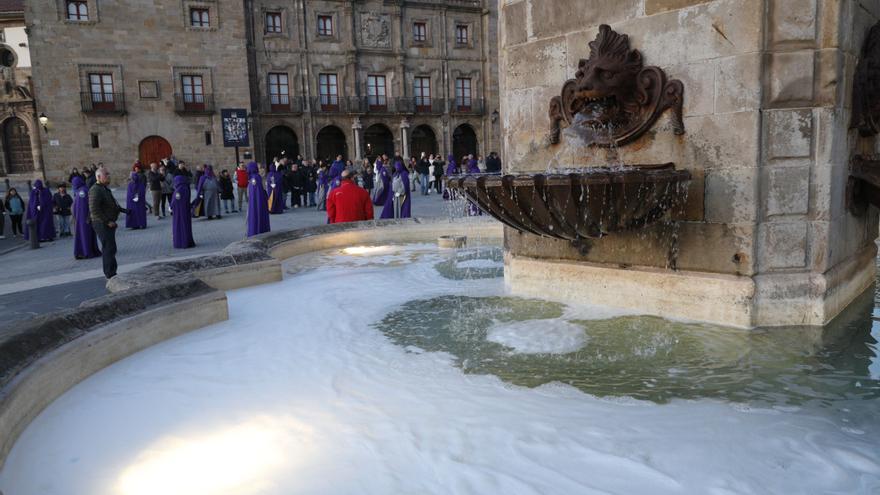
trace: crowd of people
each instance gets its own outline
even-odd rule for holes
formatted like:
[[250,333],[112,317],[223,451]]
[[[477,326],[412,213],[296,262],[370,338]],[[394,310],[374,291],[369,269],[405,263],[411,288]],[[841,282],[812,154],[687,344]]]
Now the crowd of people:
[[218,175],[211,164],[199,165],[192,172],[184,161],[169,157],[145,166],[138,161],[133,165],[127,181],[125,207],[118,204],[110,188],[110,173],[100,162],[79,170],[74,168],[69,176],[70,194],[65,183],[58,185],[54,194],[39,180],[34,182],[26,203],[13,187],[0,202],[0,239],[4,238],[5,218],[9,215],[13,236],[29,239],[30,225],[41,243],[53,241],[57,237],[74,237],[74,255],[78,260],[103,256],[104,274],[108,279],[116,275],[116,234],[118,215],[125,214],[124,228],[135,230],[145,229],[150,214],[158,221],[172,215],[172,246],[183,250],[196,246],[192,232],[192,218],[218,219],[225,215],[247,211],[247,237],[270,231],[270,217],[295,208],[313,208],[327,212],[327,223],[373,220],[374,205],[381,208],[380,219],[412,217],[412,194],[419,190],[422,195],[436,193],[451,198],[443,182],[444,176],[466,173],[501,172],[500,160],[494,152],[485,161],[470,154],[458,160],[450,154],[444,162],[439,155],[422,153],[406,162],[399,154],[352,162],[339,155],[332,162],[276,157],[267,164],[241,163],[231,172],[222,169]]

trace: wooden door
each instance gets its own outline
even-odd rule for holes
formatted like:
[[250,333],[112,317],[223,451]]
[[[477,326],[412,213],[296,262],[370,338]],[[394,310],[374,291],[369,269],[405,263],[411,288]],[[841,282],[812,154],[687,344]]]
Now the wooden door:
[[159,136],[151,136],[146,138],[140,143],[139,150],[139,161],[145,166],[149,166],[149,164],[154,162],[158,163],[163,158],[172,156],[172,149],[167,140]]
[[3,144],[7,167],[7,172],[11,174],[28,173],[35,170],[31,146],[31,141],[28,129],[26,125],[20,118],[12,117],[5,122],[3,129]]

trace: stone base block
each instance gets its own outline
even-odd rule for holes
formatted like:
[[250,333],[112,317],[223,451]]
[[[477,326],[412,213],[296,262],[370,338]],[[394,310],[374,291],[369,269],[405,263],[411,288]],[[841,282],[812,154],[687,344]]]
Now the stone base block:
[[619,268],[599,264],[566,262],[507,255],[505,261],[506,280],[513,295],[549,299],[571,304],[594,304],[665,317],[688,319],[741,328],[827,324],[873,283],[875,275],[874,257],[877,248],[872,248],[822,274],[798,273],[777,273],[752,277],[696,272],[664,270],[646,267],[634,268]]
[[754,306],[755,307],[755,326],[825,325],[843,311],[854,300],[874,283],[876,275],[876,261],[877,247],[871,244],[852,257],[838,264],[823,274],[807,273],[780,273],[755,276],[756,294]]

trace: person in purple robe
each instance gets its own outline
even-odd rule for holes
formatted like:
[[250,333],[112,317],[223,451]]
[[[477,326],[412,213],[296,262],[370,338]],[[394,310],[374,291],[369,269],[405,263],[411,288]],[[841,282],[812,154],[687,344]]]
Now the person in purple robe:
[[381,181],[382,189],[376,188],[377,192],[373,199],[373,204],[377,206],[382,206],[386,203],[387,197],[391,192],[391,177],[381,157],[377,159],[375,166],[377,177]]
[[98,257],[102,254],[99,248],[96,234],[89,220],[88,189],[82,177],[75,175],[72,179],[73,203],[72,212],[74,220],[74,255],[76,259],[86,259]]
[[[53,213],[54,205],[52,195],[48,188],[45,188],[41,180],[36,180],[33,185],[28,201],[26,216],[26,221],[31,222],[35,222],[37,226],[37,234],[40,242],[49,242],[54,240],[55,236],[55,231]],[[29,240],[30,232],[30,228],[26,227],[24,231],[24,239]]]
[[[192,216],[185,214],[172,215],[172,235],[173,247],[176,249],[185,249],[195,247],[192,232]],[[173,191],[171,204],[172,211],[181,212],[186,212],[190,207],[190,189],[189,178],[184,175],[178,175],[173,178]]]
[[[410,190],[408,187],[400,202],[399,218],[411,218],[411,197]],[[403,165],[402,161],[398,161],[395,165],[395,169],[396,173],[401,179],[404,184],[409,184],[409,174],[407,168]]]
[[[449,154],[447,157],[447,164],[445,174],[447,178],[451,176],[459,174],[459,170],[458,165],[453,154]],[[452,193],[446,185],[446,183],[444,183],[443,199],[446,200],[452,199]]]
[[336,160],[332,164],[329,171],[329,180],[330,184],[329,188],[328,193],[337,187],[341,184],[341,175],[346,167],[345,163],[342,159],[342,155],[337,155]]
[[145,229],[147,226],[146,195],[146,185],[144,177],[134,170],[130,176],[130,180],[127,187],[126,208],[130,211],[126,216],[125,227],[129,229]]
[[284,207],[284,196],[282,192],[283,182],[284,178],[282,173],[276,170],[276,166],[270,163],[267,175],[267,186],[268,200],[267,198],[268,212],[271,214],[279,214],[283,213]]
[[385,191],[383,205],[383,209],[380,215],[380,219],[393,219],[395,214],[394,207],[393,174],[389,167],[383,164],[383,166],[379,168],[379,177],[383,184],[383,187]]
[[446,176],[450,176],[459,174],[459,168],[457,163],[453,154],[448,154],[447,159]]
[[270,224],[268,206],[268,200],[266,191],[263,187],[262,178],[259,173],[259,168],[256,162],[250,162],[247,166],[247,171],[249,175],[248,194],[248,198],[249,206],[247,216],[247,236],[249,237],[270,231]]
[[477,174],[481,173],[478,165],[478,161],[475,159],[474,155],[469,155],[469,159],[467,163],[466,173],[471,174]]
[[[478,162],[472,154],[468,156],[467,167],[467,174],[480,174],[481,172],[479,168]],[[479,216],[484,215],[482,211],[476,204],[469,200],[468,201],[468,216]]]
[[399,209],[397,218],[407,218],[411,217],[411,191],[409,185],[409,174],[405,165],[399,157],[395,157],[394,166],[394,174],[391,180],[391,192],[388,196],[380,218],[395,218],[395,198],[399,204]]

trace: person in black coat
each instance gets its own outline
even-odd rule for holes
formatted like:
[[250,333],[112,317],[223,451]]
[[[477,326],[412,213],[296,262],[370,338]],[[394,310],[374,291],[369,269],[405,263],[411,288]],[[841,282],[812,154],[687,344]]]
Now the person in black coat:
[[291,190],[291,205],[295,208],[299,208],[303,203],[303,197],[306,192],[306,176],[299,166],[294,162],[291,167],[291,171],[289,173],[289,182]]
[[224,169],[220,174],[218,182],[218,186],[221,200],[226,214],[230,214],[230,208],[233,213],[236,213],[234,201],[234,192],[232,179],[228,171]]
[[489,156],[486,159],[486,173],[497,173],[501,172],[502,168],[501,161],[496,152],[491,152]]
[[314,162],[311,162],[305,166],[304,174],[305,180],[305,189],[308,202],[307,206],[312,207],[317,207],[316,198],[316,193],[318,188],[317,179],[317,171]]

